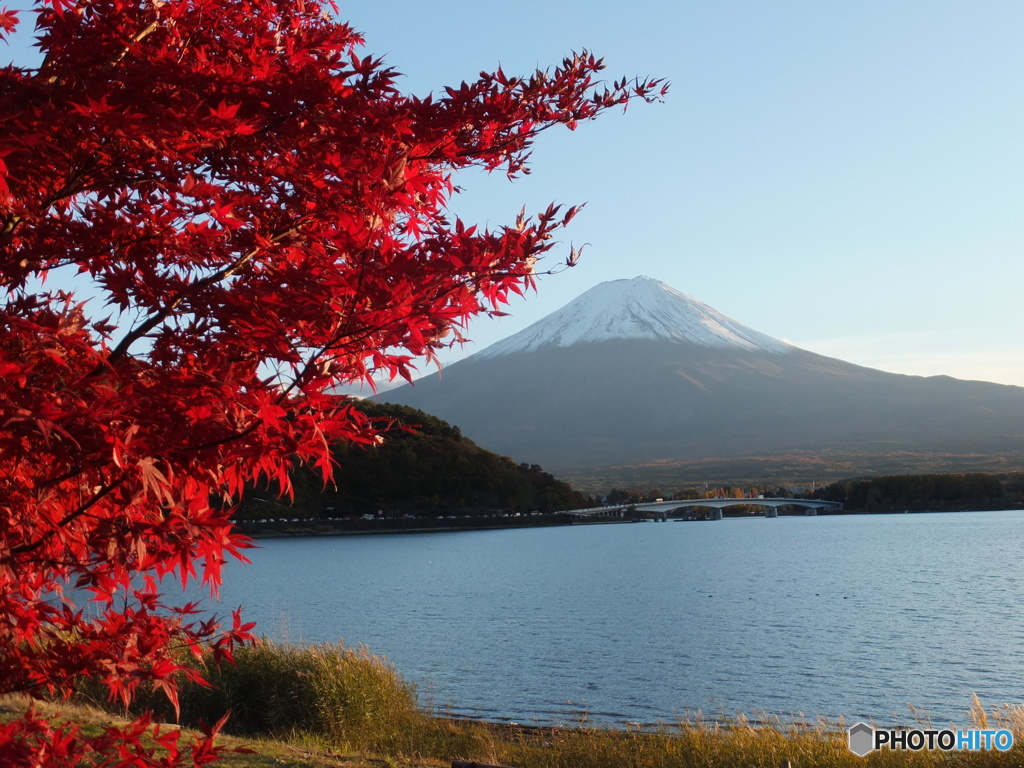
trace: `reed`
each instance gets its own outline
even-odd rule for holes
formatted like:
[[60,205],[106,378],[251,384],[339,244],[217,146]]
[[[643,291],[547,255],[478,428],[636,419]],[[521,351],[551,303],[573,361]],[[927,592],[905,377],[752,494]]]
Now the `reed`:
[[917,752],[880,750],[861,759],[849,751],[845,729],[841,723],[823,720],[795,724],[760,715],[755,722],[742,717],[726,722],[689,718],[656,730],[583,728],[553,729],[541,735],[506,740],[498,751],[500,764],[525,768],[584,768],[591,766],[621,768],[778,768],[788,761],[792,768],[1000,768],[1024,766],[1024,708],[1003,706],[986,712],[975,698],[971,727],[1012,730],[1016,744],[1010,751],[959,752],[925,751]]
[[240,734],[283,736],[312,735],[344,748],[386,751],[402,747],[403,736],[410,725],[424,716],[417,707],[415,688],[403,679],[389,663],[362,647],[348,648],[338,643],[302,646],[264,641],[236,651],[236,664],[214,664],[206,659],[202,671],[211,686],[186,685],[181,694],[181,716],[183,723],[212,722],[230,710],[230,730]]

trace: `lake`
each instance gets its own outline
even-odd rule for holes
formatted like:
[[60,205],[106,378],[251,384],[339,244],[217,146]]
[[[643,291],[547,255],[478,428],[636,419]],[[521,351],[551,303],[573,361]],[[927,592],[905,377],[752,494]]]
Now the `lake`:
[[974,692],[987,707],[1024,701],[1024,586],[1020,561],[1024,552],[1024,512],[1005,512],[757,518],[425,534],[263,539],[251,554],[252,566],[229,565],[222,594],[223,613],[239,604],[267,636],[306,643],[342,640],[388,657],[406,678],[416,683],[424,703],[455,715],[541,723],[573,723],[584,717],[601,724],[674,722],[679,715],[700,711],[709,718],[766,712],[790,719],[806,715],[906,723],[912,705],[935,723],[964,725]]

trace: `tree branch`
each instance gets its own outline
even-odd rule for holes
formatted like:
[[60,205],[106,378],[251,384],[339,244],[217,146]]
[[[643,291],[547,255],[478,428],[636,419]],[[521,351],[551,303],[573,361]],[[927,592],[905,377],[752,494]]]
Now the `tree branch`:
[[15,556],[38,549],[51,539],[59,530],[85,514],[94,506],[124,482],[126,476],[122,475],[118,480],[109,485],[104,484],[92,497],[59,521],[49,530],[33,542],[14,546],[9,551],[9,557]]
[[112,69],[125,58],[132,48],[143,40],[159,27],[161,21],[157,19],[135,35],[128,44],[124,46],[119,54],[112,60],[106,64],[106,69]]
[[[108,70],[112,69],[125,58],[132,48],[147,37],[160,26],[160,20],[156,19],[134,36],[130,40],[113,59],[109,61],[104,65],[104,69]],[[48,54],[45,58],[38,71],[39,75],[44,75],[51,63],[51,59]],[[48,85],[52,85],[57,83],[60,79],[56,74],[47,77],[42,81]]]
[[[245,264],[267,249],[267,245],[249,250],[232,263],[213,274],[194,282],[185,290],[140,324],[127,333],[108,355],[106,363],[111,365],[125,355],[133,344],[148,333],[173,314],[186,299],[198,291],[215,284],[237,273]],[[270,244],[275,245],[296,232],[302,227],[304,220],[300,218],[287,228],[270,237]],[[99,365],[94,373],[100,370]]]

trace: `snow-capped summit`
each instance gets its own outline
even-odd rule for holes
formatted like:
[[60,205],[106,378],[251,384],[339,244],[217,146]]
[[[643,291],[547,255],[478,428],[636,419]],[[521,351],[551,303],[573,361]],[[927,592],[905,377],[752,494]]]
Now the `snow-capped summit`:
[[518,333],[494,344],[473,356],[478,359],[537,350],[547,346],[567,347],[590,342],[643,339],[685,342],[707,347],[732,348],[782,354],[793,349],[791,345],[754,330],[723,315],[707,305],[653,278],[639,276],[631,280],[623,279],[601,283],[587,291],[568,304]]

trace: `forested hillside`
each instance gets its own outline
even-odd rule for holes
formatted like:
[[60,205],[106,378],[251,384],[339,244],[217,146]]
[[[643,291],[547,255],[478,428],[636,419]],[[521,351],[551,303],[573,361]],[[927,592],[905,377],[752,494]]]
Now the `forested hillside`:
[[241,520],[267,517],[334,518],[379,514],[385,517],[504,514],[550,512],[587,506],[589,500],[536,465],[520,464],[486,450],[461,435],[459,428],[421,411],[404,406],[361,401],[360,408],[373,419],[393,422],[382,444],[367,448],[346,444],[335,445],[332,452],[337,465],[334,484],[324,488],[317,474],[305,468],[291,473],[296,495],[293,504],[277,500],[273,491],[250,491],[238,515]]
[[949,473],[939,474],[898,475],[846,480],[831,484],[814,495],[822,499],[843,502],[846,509],[853,511],[945,511],[1020,508],[1024,502],[1024,476],[1019,473],[1000,475],[985,473]]

